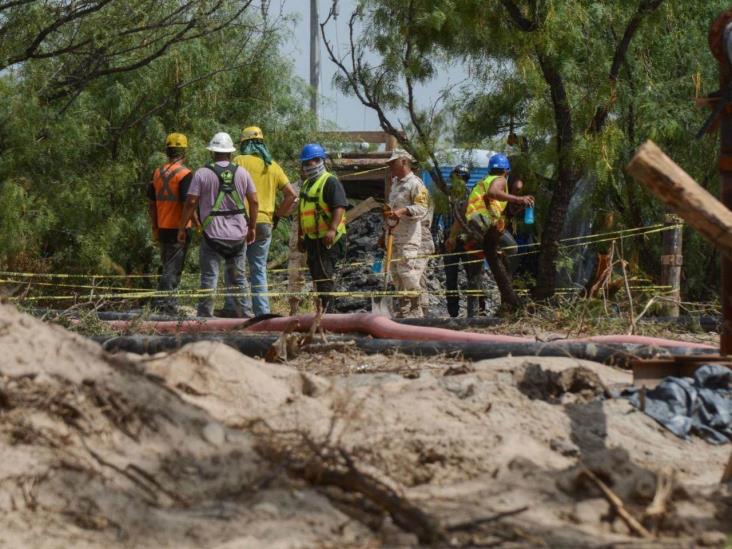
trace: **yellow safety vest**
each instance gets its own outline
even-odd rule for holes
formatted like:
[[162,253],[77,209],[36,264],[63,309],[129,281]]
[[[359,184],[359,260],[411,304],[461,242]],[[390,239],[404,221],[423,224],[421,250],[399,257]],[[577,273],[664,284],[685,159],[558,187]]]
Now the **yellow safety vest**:
[[[332,214],[328,205],[323,199],[323,192],[326,181],[332,175],[326,171],[313,181],[306,181],[303,185],[300,193],[299,208],[299,217],[301,230],[303,235],[313,239],[322,238],[326,235],[332,221]],[[345,216],[345,212],[337,228],[334,242],[338,240],[346,231]]]
[[489,175],[475,185],[470,194],[468,200],[465,216],[467,220],[477,214],[484,215],[491,219],[494,224],[502,217],[503,213],[507,206],[507,201],[500,201],[489,199],[490,209],[486,206],[484,196],[487,192],[495,179],[503,176]]

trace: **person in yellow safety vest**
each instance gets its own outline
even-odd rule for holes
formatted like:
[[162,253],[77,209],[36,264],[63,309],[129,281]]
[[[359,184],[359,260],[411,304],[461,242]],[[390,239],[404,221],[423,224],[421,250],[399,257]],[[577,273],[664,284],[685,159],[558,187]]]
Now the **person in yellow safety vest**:
[[423,313],[420,303],[422,266],[419,259],[422,242],[422,222],[429,209],[429,193],[421,179],[412,172],[413,157],[406,151],[396,148],[387,162],[393,179],[388,201],[388,208],[385,222],[394,226],[391,230],[394,238],[392,251],[391,274],[396,290],[414,293],[397,300],[396,317],[421,317]]
[[[254,242],[247,246],[247,258],[254,316],[270,314],[268,294],[267,267],[268,254],[272,238],[272,233],[280,218],[289,215],[297,196],[282,168],[272,157],[265,142],[262,130],[254,125],[242,130],[240,138],[240,154],[233,159],[234,163],[246,169],[250,174],[257,190],[259,205],[257,219],[252,221],[256,228],[256,237]],[[276,210],[277,191],[283,192],[284,200]]]
[[[173,292],[178,288],[191,238],[190,230],[191,222],[186,225],[186,238],[183,244],[177,241],[178,228],[184,204],[192,178],[192,171],[184,165],[188,144],[187,137],[180,133],[172,133],[167,136],[165,143],[165,150],[168,161],[154,171],[147,193],[148,201],[148,213],[151,221],[153,238],[159,245],[161,256],[161,274],[157,288],[159,292]],[[165,314],[177,315],[177,301],[174,295],[165,295],[155,298],[152,307]],[[196,215],[193,222],[200,224]]]
[[509,202],[515,204],[533,207],[534,203],[534,196],[519,196],[508,193],[508,176],[511,168],[508,158],[502,154],[495,154],[489,159],[488,168],[489,172],[487,177],[475,185],[469,196],[465,216],[469,228],[478,233],[483,235],[483,250],[494,278],[499,288],[501,295],[502,306],[509,309],[515,309],[519,304],[506,266],[503,262],[503,258],[499,258],[498,249],[506,227],[506,222],[504,213]]
[[335,176],[326,171],[325,162],[326,152],[320,144],[306,144],[302,150],[300,157],[301,169],[304,180],[300,191],[298,213],[298,249],[306,254],[308,267],[319,298],[320,309],[324,312],[332,312],[334,308],[335,272],[336,262],[345,256],[346,227],[345,210],[348,204],[346,194],[342,184]]

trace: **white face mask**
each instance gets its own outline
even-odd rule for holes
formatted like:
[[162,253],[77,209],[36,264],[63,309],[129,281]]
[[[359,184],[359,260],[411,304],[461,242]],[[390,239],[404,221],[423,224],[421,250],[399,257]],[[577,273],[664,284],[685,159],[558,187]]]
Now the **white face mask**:
[[325,171],[324,161],[320,159],[317,164],[308,165],[304,165],[302,168],[303,173],[308,179],[319,176],[321,174]]

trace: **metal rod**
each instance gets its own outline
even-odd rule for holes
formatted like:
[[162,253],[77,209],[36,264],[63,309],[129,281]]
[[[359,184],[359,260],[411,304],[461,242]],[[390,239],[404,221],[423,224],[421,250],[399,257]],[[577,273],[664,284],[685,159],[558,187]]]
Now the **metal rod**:
[[318,117],[318,99],[319,89],[320,67],[319,27],[318,0],[310,0],[310,83],[311,89],[310,108],[317,123]]

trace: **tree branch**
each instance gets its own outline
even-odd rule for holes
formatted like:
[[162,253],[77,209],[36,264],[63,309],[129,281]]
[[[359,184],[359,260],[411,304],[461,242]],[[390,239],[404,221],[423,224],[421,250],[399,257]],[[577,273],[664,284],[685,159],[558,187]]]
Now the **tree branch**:
[[610,84],[610,96],[607,102],[603,105],[597,107],[595,114],[589,128],[590,133],[599,133],[602,129],[612,106],[615,100],[615,91],[621,67],[624,61],[631,42],[639,29],[644,18],[658,9],[664,0],[642,0],[633,16],[629,20],[622,38],[616,47],[608,77]]
[[[501,2],[510,15],[515,24],[524,32],[531,32],[537,30],[538,26],[536,20],[530,19],[524,16],[519,7],[511,0],[501,0]],[[532,2],[534,8],[536,3]]]

